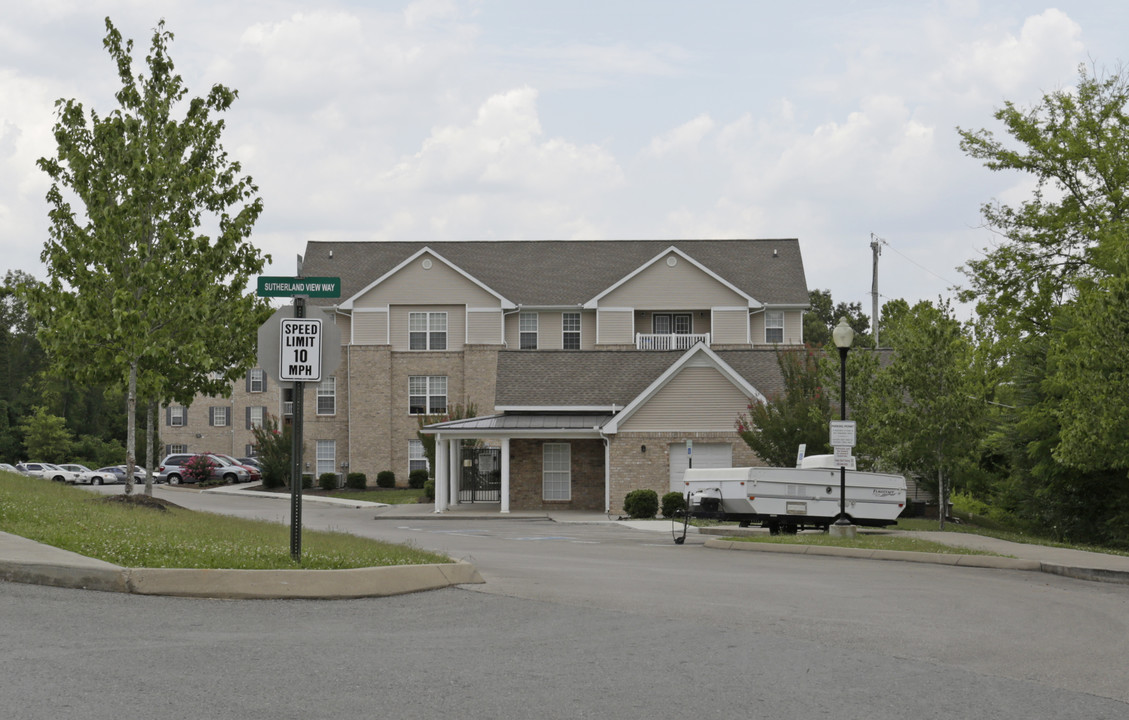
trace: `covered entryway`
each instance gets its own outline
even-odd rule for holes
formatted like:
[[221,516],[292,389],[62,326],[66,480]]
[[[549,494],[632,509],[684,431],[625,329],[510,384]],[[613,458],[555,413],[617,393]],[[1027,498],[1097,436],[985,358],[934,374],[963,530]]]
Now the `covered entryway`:
[[685,442],[671,443],[669,448],[670,468],[670,490],[679,492],[683,491],[682,481],[684,473],[689,465],[689,460],[692,456],[693,468],[727,468],[732,467],[732,445],[728,443],[701,443],[693,442],[692,447],[692,455],[688,456]]
[[499,503],[501,499],[501,449],[497,447],[463,447],[461,451],[461,471],[457,503]]

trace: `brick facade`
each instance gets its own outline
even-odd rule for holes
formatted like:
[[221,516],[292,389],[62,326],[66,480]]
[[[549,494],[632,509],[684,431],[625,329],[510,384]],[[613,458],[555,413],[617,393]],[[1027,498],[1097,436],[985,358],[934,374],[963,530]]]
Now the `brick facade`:
[[[564,440],[515,439],[510,442],[510,510],[543,511],[558,509],[604,511],[604,441],[578,439]],[[567,501],[547,501],[543,499],[542,484],[543,458],[543,445],[547,442],[559,442],[568,443],[570,447],[571,499]]]

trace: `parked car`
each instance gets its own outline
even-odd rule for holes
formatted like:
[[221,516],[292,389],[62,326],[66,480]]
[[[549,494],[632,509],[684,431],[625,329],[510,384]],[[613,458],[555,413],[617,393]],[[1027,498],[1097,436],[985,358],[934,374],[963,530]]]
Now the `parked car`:
[[241,457],[237,458],[238,462],[244,466],[253,467],[261,473],[262,467],[260,459],[253,457]]
[[14,473],[21,474],[19,470],[15,466],[5,463],[0,463],[0,471],[4,471]]
[[[168,455],[161,463],[157,470],[159,480],[163,480],[172,486],[186,482],[194,482],[185,471],[185,465],[198,454],[190,453]],[[250,478],[248,471],[241,466],[224,463],[220,464],[219,460],[209,457],[215,465],[212,470],[212,477],[220,479],[230,483],[247,482]]]
[[63,482],[75,482],[77,478],[76,474],[53,464],[38,462],[28,462],[17,465],[17,470],[26,475]]
[[261,480],[261,472],[257,466],[250,465],[228,455],[220,453],[208,453],[209,457],[215,461],[226,466],[236,466],[241,467],[248,472],[248,482],[256,482]]
[[62,464],[58,467],[70,471],[76,474],[75,483],[86,484],[92,482],[94,472],[85,466],[80,464],[75,464]]
[[[126,483],[127,473],[126,465],[104,467],[92,472],[91,484],[97,485],[106,484],[122,484]],[[133,478],[135,483],[144,483],[145,477],[145,470],[135,467]]]

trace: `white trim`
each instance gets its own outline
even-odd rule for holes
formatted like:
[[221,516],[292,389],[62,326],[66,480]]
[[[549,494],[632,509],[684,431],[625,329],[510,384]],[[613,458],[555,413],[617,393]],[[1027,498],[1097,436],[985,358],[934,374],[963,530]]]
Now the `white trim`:
[[420,256],[427,253],[437,259],[484,291],[498,299],[502,306],[512,308],[517,306],[474,277],[427,246],[425,246],[392,269],[340,304],[341,309],[352,310],[356,299],[362,296],[415,261]]
[[760,307],[762,304],[675,246],[671,245],[648,261],[644,263],[631,272],[584,304],[584,308],[591,309],[598,308],[600,299],[606,296],[626,283],[652,265],[669,256],[670,253],[675,253],[725,287],[748,301],[747,308]]
[[618,405],[604,406],[577,406],[573,405],[559,406],[500,406],[495,406],[496,413],[515,412],[541,412],[564,413],[599,413],[616,412]]
[[689,350],[633,400],[619,413],[610,419],[603,429],[605,433],[614,434],[618,431],[618,425],[628,419],[641,407],[648,402],[685,367],[696,366],[713,366],[728,380],[750,398],[754,398],[762,402],[767,402],[767,398],[761,392],[751,385],[702,342]]
[[481,308],[475,307],[465,307],[465,312],[470,313],[474,313],[479,312],[483,313],[488,312],[497,313],[501,313],[502,309],[499,307],[496,308],[492,307]]

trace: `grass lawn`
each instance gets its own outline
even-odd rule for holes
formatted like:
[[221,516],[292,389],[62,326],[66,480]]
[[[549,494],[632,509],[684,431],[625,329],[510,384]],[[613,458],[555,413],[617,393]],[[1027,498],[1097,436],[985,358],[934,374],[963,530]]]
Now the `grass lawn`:
[[724,540],[746,542],[843,547],[878,550],[886,550],[968,555],[995,555],[992,553],[951,546],[905,535],[887,535],[859,533],[855,539],[832,538],[825,533],[802,533],[795,535],[761,535],[749,537],[726,537]]
[[[946,522],[944,532],[964,533],[975,534],[1020,543],[1072,549],[1116,555],[1129,556],[1129,551],[1099,546],[1073,544],[1057,541],[1050,538],[1005,527],[995,522],[974,516],[962,519],[961,523]],[[916,531],[940,531],[939,521],[935,519],[919,518],[901,518],[894,527],[899,530]]]
[[135,499],[149,501],[143,505],[124,501],[121,495],[102,495],[60,483],[0,472],[0,530],[125,567],[240,569],[341,569],[380,566],[452,563],[448,557],[397,544],[383,542],[342,533],[302,530],[302,563],[294,563],[290,557],[290,526],[194,511],[135,493]]
[[417,504],[425,497],[425,490],[418,489],[395,488],[391,489],[381,488],[372,488],[363,490],[351,490],[345,489],[332,491],[327,495],[337,498],[382,503],[393,505],[398,504]]

